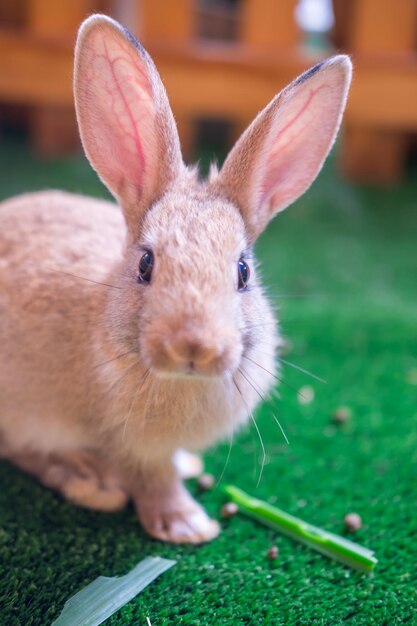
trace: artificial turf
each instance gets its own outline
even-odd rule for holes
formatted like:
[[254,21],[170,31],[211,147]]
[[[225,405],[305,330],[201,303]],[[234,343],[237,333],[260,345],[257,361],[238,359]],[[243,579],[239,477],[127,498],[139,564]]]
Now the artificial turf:
[[[417,419],[417,181],[411,172],[402,189],[386,190],[358,188],[339,180],[331,161],[309,193],[271,224],[256,246],[270,294],[302,297],[274,298],[292,351],[284,358],[326,379],[325,385],[288,366],[284,367],[286,385],[280,385],[281,400],[261,406],[256,416],[268,455],[259,488],[255,488],[262,458],[256,431],[250,426],[235,441],[224,479],[316,525],[344,535],[343,516],[352,510],[363,516],[363,525],[353,538],[374,550],[379,561],[373,579],[349,570],[241,516],[222,522],[223,532],[215,542],[199,547],[164,545],[145,536],[131,509],[115,514],[102,514],[74,507],[6,463],[0,462],[0,625],[48,625],[59,613],[67,598],[99,575],[122,575],[148,554],[177,559],[178,564],[107,621],[108,625],[147,624],[147,616],[152,625],[263,625],[417,624],[417,517],[416,513]],[[0,144],[0,195],[4,197],[34,188],[59,187],[92,194],[105,193],[82,158],[45,164],[29,156],[23,147]],[[207,469],[218,476],[223,470],[229,444],[223,444],[205,455]],[[218,516],[223,497],[220,489],[197,496],[213,516]],[[341,405],[348,406],[353,414],[346,425],[336,426],[330,416]],[[314,390],[314,401],[301,405],[296,390],[307,385]],[[287,447],[270,411],[276,412],[291,442]],[[272,544],[279,546],[279,559],[270,562],[265,555]]]

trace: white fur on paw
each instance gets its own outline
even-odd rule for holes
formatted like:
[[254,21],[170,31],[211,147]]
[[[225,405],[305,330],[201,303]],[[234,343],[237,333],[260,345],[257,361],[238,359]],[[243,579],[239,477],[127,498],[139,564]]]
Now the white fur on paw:
[[173,460],[177,470],[181,478],[184,479],[193,478],[199,476],[203,471],[203,463],[200,457],[187,451],[182,449],[178,449],[174,454]]
[[153,537],[165,541],[175,543],[190,543],[195,544],[207,542],[217,537],[220,531],[220,527],[217,521],[210,519],[203,509],[195,502],[193,507],[183,511],[178,509],[170,510],[153,511],[141,515],[141,521],[146,531]]

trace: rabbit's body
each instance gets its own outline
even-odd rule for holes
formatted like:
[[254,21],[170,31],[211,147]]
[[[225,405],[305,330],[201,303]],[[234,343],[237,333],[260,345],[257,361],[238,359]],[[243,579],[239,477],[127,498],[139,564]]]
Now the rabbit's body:
[[[0,411],[1,455],[13,460],[78,503],[99,508],[118,508],[120,500],[112,491],[107,500],[102,492],[86,498],[84,483],[80,494],[65,483],[54,484],[58,457],[75,466],[73,473],[80,474],[77,453],[87,453],[108,459],[112,479],[128,494],[131,490],[124,474],[135,473],[136,467],[170,459],[179,448],[200,450],[221,437],[230,436],[237,426],[245,422],[261,394],[267,393],[274,376],[274,347],[277,339],[271,311],[263,299],[255,304],[266,327],[261,336],[271,351],[257,354],[253,346],[249,352],[253,361],[246,362],[244,376],[227,374],[221,377],[158,377],[149,372],[139,353],[140,331],[137,322],[140,302],[135,302],[133,323],[127,310],[119,308],[120,299],[129,298],[131,286],[123,261],[126,242],[126,228],[120,209],[114,204],[56,191],[48,191],[21,196],[0,204],[0,308],[2,316],[0,331]],[[172,316],[185,315],[193,308],[195,320],[202,301],[184,293],[183,306],[173,305]],[[171,228],[180,237],[187,237],[187,224],[181,228],[177,210]],[[213,244],[218,247],[221,240],[214,220]],[[196,187],[199,203],[204,203],[205,193]],[[171,234],[168,221],[164,227],[169,247]],[[51,457],[54,470],[52,484],[49,471]],[[259,335],[258,326],[250,333],[253,339]],[[190,209],[183,213],[190,220]]]
[[12,448],[18,449],[28,447],[48,453],[61,446],[85,445],[96,440],[96,434],[87,435],[91,396],[91,373],[94,357],[91,347],[92,329],[100,328],[107,288],[69,275],[85,276],[93,281],[105,281],[113,267],[121,260],[126,228],[121,212],[115,205],[57,191],[49,191],[23,195],[0,204],[0,306],[2,323],[0,327],[0,429]]
[[[110,441],[117,441],[115,456],[125,456],[130,462],[170,454],[177,448],[200,449],[229,434],[246,419],[257,400],[256,392],[251,386],[239,384],[242,397],[230,376],[218,378],[157,378],[147,372],[135,346],[138,335],[118,337],[118,327],[109,332],[107,314],[121,296],[113,292],[125,281],[122,268],[126,229],[122,215],[117,205],[57,191],[49,191],[23,195],[0,204],[0,308],[2,316],[0,331],[0,428],[10,449],[18,452],[24,449],[47,454],[62,448],[95,448],[102,444],[111,449]],[[267,344],[271,347],[270,354],[250,352],[259,365],[248,363],[247,373],[261,393],[266,393],[273,380],[275,332],[271,312],[262,311],[262,318],[267,324]],[[259,380],[259,367],[269,369],[272,375]],[[143,381],[138,395],[138,383]],[[187,300],[186,309],[193,304]]]
[[178,449],[199,450],[232,433],[249,419],[256,404],[273,386],[276,367],[273,356],[279,340],[274,318],[258,280],[252,245],[269,220],[310,186],[333,142],[340,121],[350,77],[350,63],[346,57],[335,57],[308,71],[272,100],[238,141],[219,173],[213,169],[208,181],[201,183],[182,161],[177,131],[163,86],[148,54],[116,22],[103,16],[92,16],[82,25],[76,49],[75,98],[79,127],[87,156],[121,206],[60,192],[32,193],[0,204],[0,454],[79,504],[100,509],[118,509],[132,497],[144,527],[157,539],[196,542],[212,539],[220,530],[184,488],[174,460]]

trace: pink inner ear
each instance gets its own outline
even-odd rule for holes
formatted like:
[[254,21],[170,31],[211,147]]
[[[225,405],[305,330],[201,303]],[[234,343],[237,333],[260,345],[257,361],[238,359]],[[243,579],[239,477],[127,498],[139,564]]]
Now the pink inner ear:
[[252,242],[256,239],[273,216],[279,211],[284,209],[306,191],[318,174],[337,134],[345,104],[351,76],[351,64],[348,57],[340,55],[321,62],[303,74],[281,92],[261,111],[230,152],[220,172],[217,182],[218,189],[239,206]]
[[109,188],[117,195],[128,189],[142,196],[146,172],[147,178],[155,164],[154,126],[155,112],[152,96],[152,86],[142,64],[142,60],[133,44],[110,30],[101,28],[91,33],[84,46],[78,79],[81,89],[79,106],[80,112],[80,124],[85,150],[91,162]]
[[265,149],[265,154],[260,181],[260,204],[269,204],[274,211],[281,210],[287,206],[307,189],[318,173],[332,140],[338,112],[328,106],[328,119],[324,119],[323,110],[329,102],[327,98],[331,85],[327,83],[323,83],[314,88],[307,89],[301,96],[298,108],[294,113],[294,103],[291,97],[278,112],[275,127],[272,132],[272,137]]

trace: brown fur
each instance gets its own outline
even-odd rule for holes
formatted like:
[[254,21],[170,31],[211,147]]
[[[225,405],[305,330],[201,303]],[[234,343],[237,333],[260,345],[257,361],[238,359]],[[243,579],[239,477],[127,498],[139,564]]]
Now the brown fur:
[[[209,182],[199,182],[194,171],[186,169],[181,160],[177,133],[163,87],[148,55],[127,39],[120,26],[107,18],[95,15],[83,25],[77,46],[75,89],[78,119],[85,149],[94,167],[122,206],[56,191],[27,194],[0,204],[0,416],[1,454],[77,504],[105,510],[116,510],[132,497],[143,525],[152,536],[175,542],[198,542],[214,538],[220,529],[184,489],[175,459],[178,449],[200,450],[245,424],[260,398],[273,386],[275,367],[273,354],[278,342],[272,311],[260,287],[250,248],[254,235],[273,214],[270,204],[255,203],[258,214],[253,220],[245,198],[253,197],[253,189],[240,196],[235,190],[251,183],[238,176],[239,166],[233,153],[220,174],[213,170]],[[247,176],[255,165],[253,155],[264,155],[274,124],[260,120],[237,148]],[[145,249],[152,249],[155,259],[151,285],[138,283],[138,266]],[[119,54],[131,74],[141,75],[132,83],[133,95],[111,71]],[[252,271],[248,290],[237,291],[237,263],[244,253]],[[114,79],[114,110],[109,112],[100,97]],[[112,135],[110,122],[115,111],[120,115]],[[343,108],[344,92],[335,99],[338,112]],[[135,172],[133,149],[143,169]],[[326,141],[330,148],[338,121]]]

